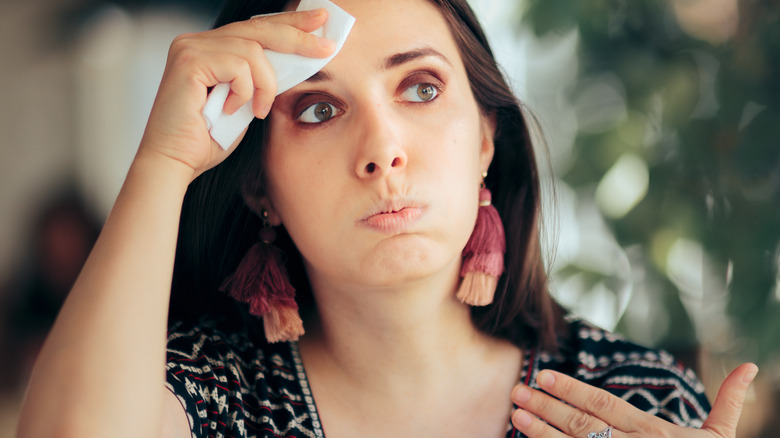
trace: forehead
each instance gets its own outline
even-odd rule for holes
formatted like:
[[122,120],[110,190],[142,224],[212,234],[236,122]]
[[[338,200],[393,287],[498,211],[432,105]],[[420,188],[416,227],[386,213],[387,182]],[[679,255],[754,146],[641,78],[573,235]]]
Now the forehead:
[[445,55],[454,64],[460,64],[460,57],[449,27],[438,6],[426,0],[334,0],[336,4],[356,18],[355,24],[341,51],[334,59],[329,68],[335,67],[342,60],[358,61],[378,67],[387,56],[426,46],[431,47]]

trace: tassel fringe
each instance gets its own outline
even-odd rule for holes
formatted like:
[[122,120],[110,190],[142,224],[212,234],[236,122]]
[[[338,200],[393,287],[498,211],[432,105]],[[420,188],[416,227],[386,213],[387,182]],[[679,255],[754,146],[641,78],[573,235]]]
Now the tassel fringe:
[[303,325],[296,305],[294,308],[283,305],[272,306],[270,311],[263,317],[266,339],[272,343],[282,341],[296,341],[304,332]]
[[473,306],[485,306],[492,302],[498,281],[498,277],[478,272],[469,272],[464,275],[457,297],[460,301]]
[[500,277],[504,271],[504,255],[506,248],[504,228],[497,210],[491,205],[491,195],[489,190],[482,188],[480,192],[480,205],[474,230],[462,254],[464,258],[460,274],[463,278],[456,297],[464,303],[476,306],[483,306],[491,303]]
[[294,290],[285,271],[283,270],[284,256],[282,252],[272,245],[264,242],[258,242],[249,249],[233,274],[225,280],[219,290],[240,302],[248,303],[250,314],[263,318],[266,336],[269,342],[296,340],[303,334],[303,326],[297,311],[298,307],[294,298]]

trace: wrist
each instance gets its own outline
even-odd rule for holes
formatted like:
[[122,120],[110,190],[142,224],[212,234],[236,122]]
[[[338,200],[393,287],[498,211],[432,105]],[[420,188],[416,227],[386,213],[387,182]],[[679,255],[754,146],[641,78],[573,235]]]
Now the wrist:
[[144,175],[144,179],[148,178],[153,181],[163,182],[172,187],[179,187],[184,191],[192,180],[197,176],[196,170],[183,161],[174,158],[152,148],[146,148],[142,145],[138,151],[129,170],[128,177],[129,178],[135,175]]

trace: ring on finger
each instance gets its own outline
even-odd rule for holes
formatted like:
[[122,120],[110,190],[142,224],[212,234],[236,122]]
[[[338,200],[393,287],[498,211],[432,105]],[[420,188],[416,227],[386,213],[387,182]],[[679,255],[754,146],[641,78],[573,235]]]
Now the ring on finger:
[[611,438],[612,436],[612,426],[609,426],[600,432],[589,432],[587,438]]

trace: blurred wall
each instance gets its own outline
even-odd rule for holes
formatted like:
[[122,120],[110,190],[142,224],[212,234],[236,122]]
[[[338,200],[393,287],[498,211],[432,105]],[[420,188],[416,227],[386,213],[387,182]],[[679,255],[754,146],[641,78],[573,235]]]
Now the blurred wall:
[[175,6],[134,8],[97,3],[83,4],[78,0],[48,0],[32,2],[3,2],[0,6],[0,44],[3,61],[0,68],[0,89],[6,103],[0,110],[0,128],[4,134],[0,142],[0,228],[0,278],[7,278],[25,252],[24,231],[37,206],[61,186],[69,183],[77,186],[96,215],[105,217],[111,206],[138,145],[164,66],[168,46],[175,35],[187,31],[204,30],[211,18]]
[[72,102],[74,98],[74,85],[72,79],[73,56],[71,51],[58,44],[52,22],[41,18],[50,16],[51,10],[73,0],[52,0],[47,2],[17,2],[5,1],[0,4],[0,51],[3,60],[0,64],[0,90],[4,103],[0,109],[0,206],[0,278],[6,279],[25,251],[22,235],[37,200],[45,196],[45,192],[69,177],[75,164],[74,155],[75,120]]

